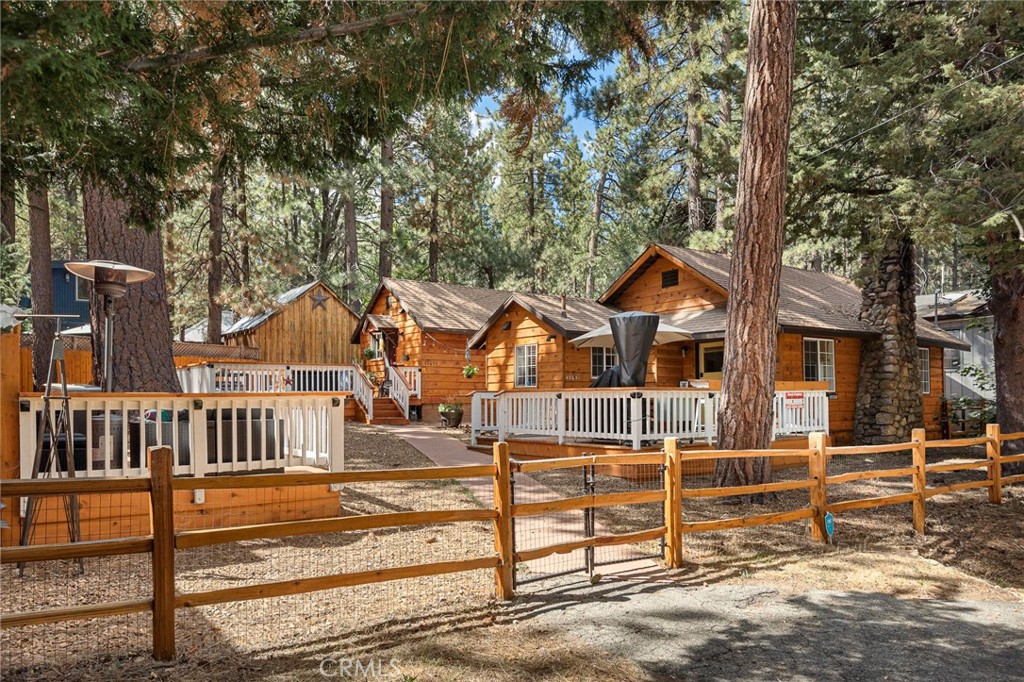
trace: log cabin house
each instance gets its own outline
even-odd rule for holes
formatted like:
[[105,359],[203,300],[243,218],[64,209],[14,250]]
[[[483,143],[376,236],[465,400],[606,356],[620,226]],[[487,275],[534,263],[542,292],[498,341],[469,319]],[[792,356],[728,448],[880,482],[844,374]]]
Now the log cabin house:
[[384,278],[371,297],[355,331],[351,335],[351,341],[362,346],[366,371],[378,384],[390,378],[392,388],[403,378],[410,391],[409,405],[424,420],[435,421],[439,419],[438,407],[442,403],[453,399],[464,402],[468,420],[470,393],[485,388],[485,375],[482,370],[471,379],[463,375],[464,366],[471,365],[482,369],[485,356],[481,351],[467,351],[467,341],[509,296],[509,292],[459,285]]
[[[560,311],[555,298],[514,294],[469,341],[473,351],[486,353],[486,392],[475,398],[484,420],[474,421],[474,430],[501,432],[496,421],[521,422],[520,413],[499,415],[495,394],[506,392],[505,400],[528,399],[529,392],[572,391],[587,387],[606,367],[617,362],[613,348],[574,349],[570,339],[599,326],[617,311],[642,311],[659,313],[664,321],[690,332],[693,340],[654,346],[648,363],[647,390],[699,386],[710,393],[679,407],[694,433],[710,437],[718,383],[721,377],[730,263],[729,256],[652,243],[595,302],[569,298]],[[850,281],[828,274],[784,267],[780,284],[776,420],[793,418],[793,424],[776,423],[777,435],[803,432],[814,426],[813,412],[820,413],[835,443],[852,443],[861,342],[879,333],[858,317],[862,293]],[[965,343],[919,319],[918,339],[925,427],[938,433],[943,385],[943,348],[965,348]],[[508,408],[534,414],[548,408],[508,403]],[[547,433],[546,429],[519,423],[520,433]],[[690,413],[706,409],[704,421]],[[571,425],[560,423],[557,428],[572,431]],[[651,410],[661,410],[660,403],[650,403]],[[559,420],[567,408],[559,407]],[[628,428],[617,434],[623,440]],[[658,401],[671,399],[668,392]]]

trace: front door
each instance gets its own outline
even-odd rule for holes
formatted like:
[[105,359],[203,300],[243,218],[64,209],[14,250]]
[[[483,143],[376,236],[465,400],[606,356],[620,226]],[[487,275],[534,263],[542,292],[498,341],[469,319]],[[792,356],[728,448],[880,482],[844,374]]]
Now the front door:
[[383,339],[384,351],[388,361],[388,364],[393,365],[395,364],[397,355],[398,333],[398,329],[385,329],[383,332]]
[[700,343],[698,355],[698,378],[710,380],[720,380],[722,376],[722,371],[724,363],[724,342]]

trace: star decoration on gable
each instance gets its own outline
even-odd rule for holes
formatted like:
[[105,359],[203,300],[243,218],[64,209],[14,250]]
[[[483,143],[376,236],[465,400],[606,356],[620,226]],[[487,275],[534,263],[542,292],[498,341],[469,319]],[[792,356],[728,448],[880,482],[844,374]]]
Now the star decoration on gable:
[[328,297],[320,290],[318,290],[313,294],[312,301],[312,309],[314,310],[319,307],[323,307],[326,311],[326,302],[328,301]]

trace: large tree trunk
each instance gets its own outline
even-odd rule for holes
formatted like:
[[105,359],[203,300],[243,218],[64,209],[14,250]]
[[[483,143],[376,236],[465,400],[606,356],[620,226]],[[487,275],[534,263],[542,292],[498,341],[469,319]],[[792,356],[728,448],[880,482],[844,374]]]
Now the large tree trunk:
[[0,184],[0,247],[13,244],[16,238],[16,185],[5,176]]
[[[1024,432],[1024,272],[1018,269],[992,276],[992,288],[989,307],[994,323],[993,336],[996,394],[996,418],[1003,432]],[[1024,451],[1024,444],[1020,441],[1007,441],[1004,447],[1008,455]]]
[[[50,215],[47,183],[44,177],[30,178],[28,190],[29,212],[30,268],[32,310],[34,314],[53,314],[52,259]],[[56,325],[53,320],[43,319],[33,319],[33,345],[32,352],[34,384],[37,390],[42,390],[48,374],[52,344]]]
[[880,336],[862,341],[854,430],[855,440],[865,444],[884,444],[909,441],[913,427],[923,426],[921,387],[916,335],[916,316],[913,247],[909,235],[888,238],[880,258],[873,266],[865,281],[860,318],[868,322],[880,332]]
[[224,200],[225,187],[224,168],[224,158],[221,154],[213,165],[209,200],[210,226],[208,272],[208,310],[207,343],[220,343],[222,331],[222,305],[220,301],[223,283]]
[[[156,276],[145,283],[130,285],[125,297],[114,301],[113,346],[113,391],[118,392],[140,391],[147,392],[177,392],[181,390],[176,375],[171,347],[172,335],[165,283],[164,262],[160,230],[129,226],[126,221],[127,206],[98,181],[85,180],[83,184],[83,206],[88,258],[119,261],[152,271]],[[91,305],[94,383],[104,385],[102,350],[104,338],[104,320],[101,300],[94,293]]]
[[378,269],[379,278],[391,277],[393,262],[394,202],[394,192],[389,182],[388,173],[393,164],[394,154],[392,138],[388,137],[383,140],[381,147],[381,157],[384,170],[382,176],[380,210],[380,239]]
[[590,299],[594,294],[595,266],[599,236],[603,215],[603,208],[608,177],[608,169],[602,169],[597,188],[595,201],[594,222],[589,238],[588,249],[588,259],[586,269],[585,296]]
[[247,182],[245,165],[242,161],[239,165],[237,184],[238,182],[239,202],[237,212],[242,234],[241,245],[241,258],[239,279],[244,286],[243,296],[248,296],[248,285],[251,279],[250,235],[247,217]]
[[[726,173],[718,173],[716,180],[716,202],[715,229],[721,234],[725,232],[726,226],[727,196],[725,189],[727,182]],[[732,105],[731,96],[727,88],[719,92],[720,102],[720,130],[725,131],[731,123],[732,111]],[[721,41],[722,60],[725,60],[731,50],[731,37],[728,30],[723,30]]]
[[687,138],[688,146],[687,161],[688,221],[689,233],[693,234],[703,229],[702,183],[703,165],[701,146],[703,131],[701,108],[703,97],[703,88],[698,69],[694,66],[701,58],[701,46],[697,38],[700,27],[700,20],[694,19],[688,23],[688,58],[693,76],[688,84],[687,105]]
[[431,195],[431,205],[429,225],[428,266],[428,279],[432,282],[439,282],[439,276],[438,268],[439,264],[439,197],[438,190],[434,189]]
[[[797,10],[795,2],[751,1],[748,77],[746,87],[742,136],[726,330],[724,366],[718,421],[718,443],[722,449],[762,449],[770,447],[772,433],[775,361],[778,331],[777,314],[784,230],[787,165]],[[772,477],[769,458],[722,461],[715,470],[715,485],[742,485],[766,482]]]
[[351,305],[358,305],[358,296],[357,292],[359,263],[358,258],[358,238],[355,202],[352,193],[348,192],[344,197],[344,209],[345,259],[345,268],[346,278],[344,288],[345,294],[344,299]]

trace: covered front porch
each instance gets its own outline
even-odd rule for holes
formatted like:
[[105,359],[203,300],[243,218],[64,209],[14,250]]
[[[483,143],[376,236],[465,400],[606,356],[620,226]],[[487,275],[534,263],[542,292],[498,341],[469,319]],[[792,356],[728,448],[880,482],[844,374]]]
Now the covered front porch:
[[[526,441],[552,444],[567,454],[580,445],[589,452],[601,448],[635,451],[658,446],[666,438],[676,438],[705,446],[716,442],[719,389],[717,382],[709,382],[706,388],[682,387],[648,387],[476,392],[472,395],[471,442],[476,446],[484,436],[504,441]],[[829,432],[829,404],[828,385],[824,382],[777,382],[773,413],[773,440],[804,436],[814,431]]]

